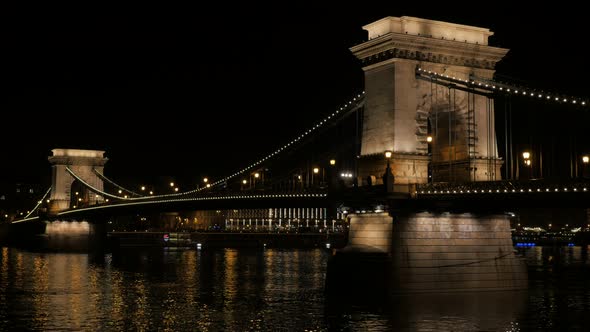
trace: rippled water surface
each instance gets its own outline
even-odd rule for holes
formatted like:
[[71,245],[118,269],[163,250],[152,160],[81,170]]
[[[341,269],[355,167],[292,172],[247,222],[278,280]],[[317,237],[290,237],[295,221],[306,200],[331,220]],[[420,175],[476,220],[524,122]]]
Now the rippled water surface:
[[555,330],[590,331],[590,264],[587,247],[544,248],[535,247],[522,249],[529,265],[530,290],[522,292],[408,296],[394,298],[388,303],[365,301],[328,301],[324,295],[326,265],[331,253],[325,250],[244,250],[126,251],[116,254],[98,255],[30,252],[12,248],[0,248],[0,331],[10,330],[177,331],[306,331],[340,330],[345,331],[515,331]]

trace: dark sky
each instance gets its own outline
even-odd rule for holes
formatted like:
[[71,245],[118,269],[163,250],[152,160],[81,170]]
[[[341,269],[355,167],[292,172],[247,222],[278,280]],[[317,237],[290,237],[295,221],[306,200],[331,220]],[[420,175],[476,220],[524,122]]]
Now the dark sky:
[[3,85],[0,101],[1,113],[0,141],[2,182],[21,181],[44,181],[50,174],[46,157],[54,147],[105,149],[110,160],[105,172],[116,178],[133,177],[141,179],[166,175],[200,178],[204,174],[214,177],[242,167],[298,134],[303,128],[326,115],[363,88],[362,69],[347,48],[366,38],[361,26],[386,16],[413,16],[491,28],[495,33],[489,44],[512,49],[497,69],[501,76],[539,88],[588,97],[590,72],[586,48],[590,32],[585,10],[571,6],[559,8],[533,4],[531,8],[523,10],[501,5],[484,9],[478,4],[466,8],[452,1],[436,7],[389,1],[387,6],[365,1],[353,6],[295,6],[282,2],[270,7],[250,4],[236,6],[225,2],[207,3],[207,8],[194,7],[73,8],[2,8],[2,51],[1,74]]

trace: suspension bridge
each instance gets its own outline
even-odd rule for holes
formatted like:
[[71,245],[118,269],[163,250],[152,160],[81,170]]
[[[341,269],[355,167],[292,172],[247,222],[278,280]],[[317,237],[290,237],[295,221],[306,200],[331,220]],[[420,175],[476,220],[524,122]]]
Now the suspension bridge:
[[[404,16],[385,18],[362,27],[368,32],[368,40],[349,49],[359,59],[365,74],[365,89],[287,142],[254,162],[218,179],[209,179],[201,186],[189,191],[157,194],[131,190],[106,177],[104,151],[65,149],[54,149],[49,159],[52,169],[52,185],[25,217],[11,221],[14,225],[43,220],[82,220],[127,213],[152,211],[260,209],[255,225],[267,226],[325,220],[349,220],[349,247],[362,251],[388,253],[392,257],[401,288],[416,291],[438,288],[482,289],[518,289],[526,286],[526,277],[522,264],[513,254],[507,210],[523,207],[547,206],[590,209],[590,166],[588,162],[589,141],[579,142],[562,162],[570,165],[568,177],[558,177],[557,154],[518,138],[527,128],[515,128],[514,116],[520,111],[512,108],[513,100],[549,103],[553,109],[587,115],[590,110],[588,98],[548,92],[494,80],[495,66],[507,53],[507,49],[490,46],[487,39],[494,34],[488,29]],[[231,229],[237,225],[226,220],[225,227]]]

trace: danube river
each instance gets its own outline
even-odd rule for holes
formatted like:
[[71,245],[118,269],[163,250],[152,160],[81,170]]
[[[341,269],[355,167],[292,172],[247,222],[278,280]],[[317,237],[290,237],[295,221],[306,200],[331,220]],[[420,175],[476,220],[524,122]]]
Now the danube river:
[[[395,297],[386,302],[366,300],[331,301],[324,296],[326,265],[332,252],[324,249],[302,250],[238,250],[234,249],[131,251],[102,255],[28,252],[20,249],[1,247],[0,254],[0,331],[23,330],[62,331],[321,331],[327,330],[360,331],[552,331],[590,331],[590,264],[587,247],[537,247],[520,249],[529,264],[529,290],[520,292],[407,296]],[[350,285],[350,287],[370,287],[370,285]]]

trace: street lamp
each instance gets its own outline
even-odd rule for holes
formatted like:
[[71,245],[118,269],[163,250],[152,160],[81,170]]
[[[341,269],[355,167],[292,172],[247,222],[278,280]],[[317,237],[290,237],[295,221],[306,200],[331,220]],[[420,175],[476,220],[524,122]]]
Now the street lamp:
[[530,158],[531,155],[530,152],[526,151],[525,150],[522,154],[524,161],[525,165],[529,166],[531,165]]
[[528,151],[523,151],[522,153],[523,163],[525,167],[524,167],[522,171],[524,177],[525,176],[527,180],[533,178],[532,170],[531,153]]
[[385,172],[383,176],[383,181],[385,188],[386,193],[393,192],[394,179],[394,175],[392,173],[390,165],[390,159],[392,158],[393,152],[390,150],[386,150],[384,154],[387,161],[387,164]]
[[141,191],[145,191],[146,187],[145,186],[141,186],[140,190],[141,188]]
[[335,159],[331,159],[329,162],[331,166],[334,166],[336,164],[336,160]]
[[204,183],[208,183],[208,178],[206,177],[204,177],[203,180]]
[[427,135],[427,142],[430,143],[433,141],[433,137],[429,135],[428,137]]
[[384,154],[385,154],[385,157],[387,161],[387,166],[389,169],[390,165],[390,160],[393,154],[392,151],[388,150],[386,150]]
[[253,182],[253,186],[251,186],[255,189],[256,189],[257,181],[256,181],[259,177],[260,179],[260,174],[257,172],[256,171],[253,175],[254,177]]
[[318,167],[314,167],[313,169],[313,173],[316,174],[320,173],[319,172],[319,168]]
[[584,156],[582,156],[582,161],[585,165],[586,164],[590,163],[590,157],[586,155]]
[[174,182],[170,182],[170,187],[174,187],[175,183]]
[[530,152],[526,151],[525,150],[522,154],[524,160],[524,164],[527,166],[531,166],[531,162],[530,158],[531,156]]

